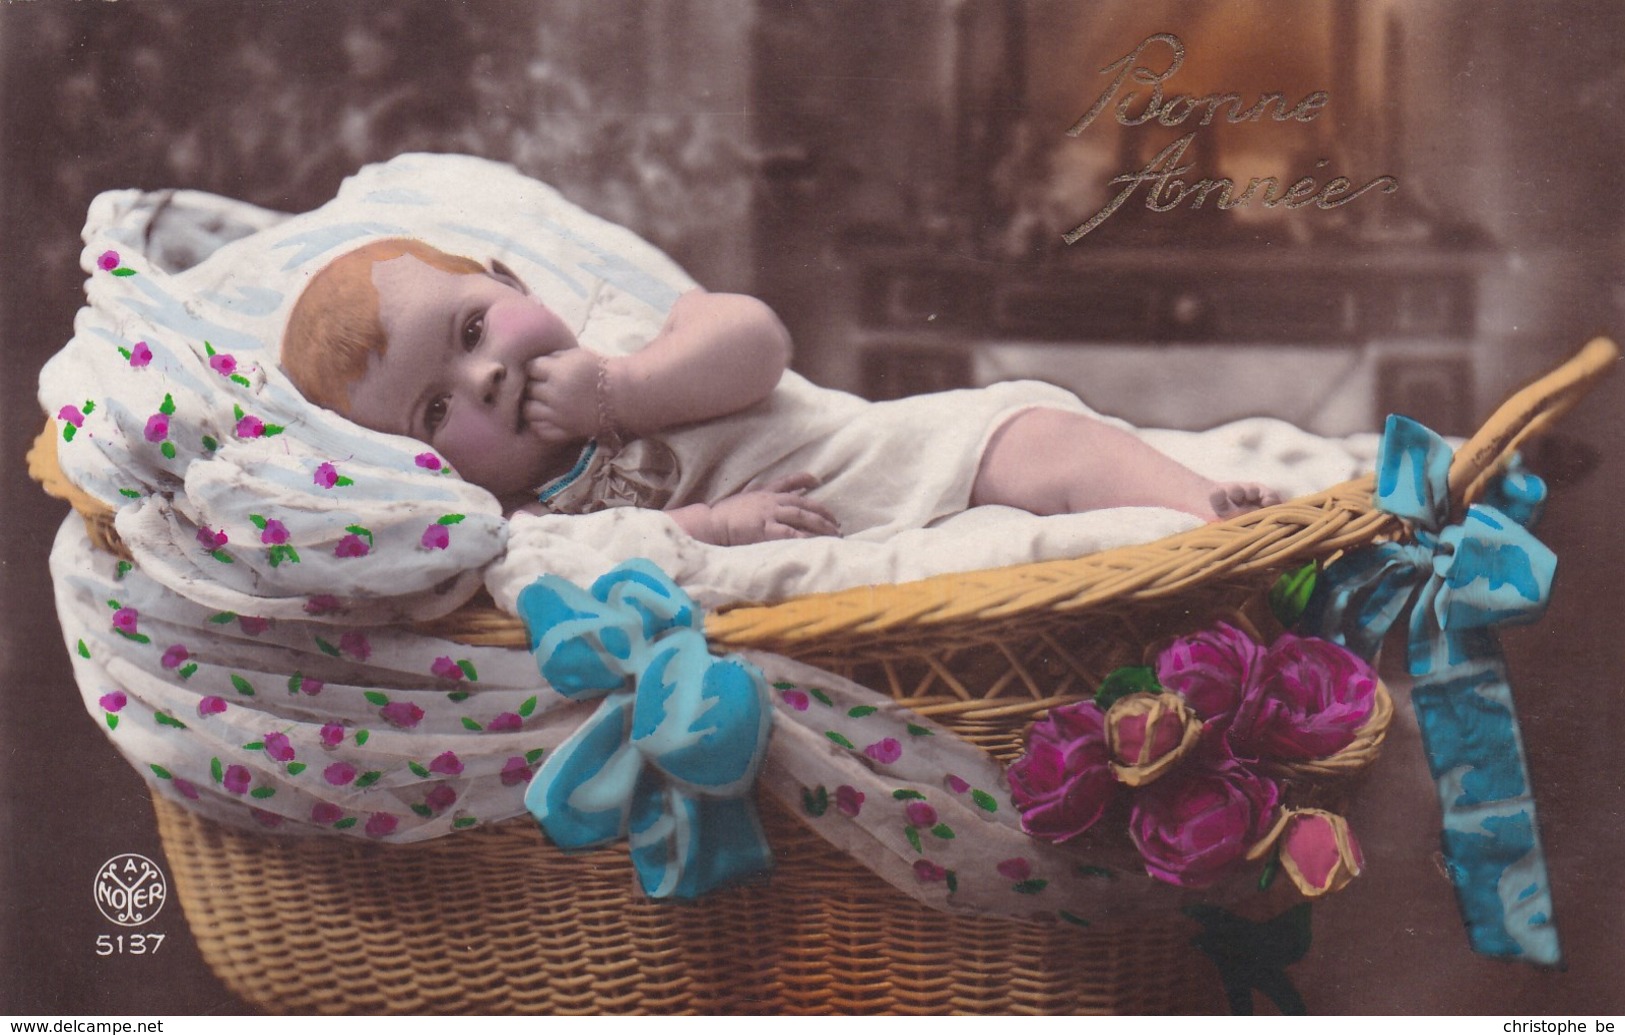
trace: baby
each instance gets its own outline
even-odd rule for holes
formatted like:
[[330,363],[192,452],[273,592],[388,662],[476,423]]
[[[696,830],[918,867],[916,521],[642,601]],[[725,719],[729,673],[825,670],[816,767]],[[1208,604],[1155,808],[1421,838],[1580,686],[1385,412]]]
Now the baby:
[[[679,298],[658,334],[638,353],[608,358],[580,347],[570,329],[499,261],[484,265],[409,239],[385,239],[352,250],[319,272],[299,297],[285,330],[281,364],[306,398],[369,428],[425,441],[468,480],[493,493],[508,511],[580,513],[624,504],[662,509],[691,537],[720,546],[840,533],[841,498],[820,490],[829,477],[798,470],[703,499],[682,500],[676,458],[661,436],[765,404],[787,368],[791,340],[770,308],[748,296],[692,290]],[[1121,430],[1081,412],[1038,405],[1017,410],[987,435],[970,486],[968,505],[998,504],[1046,515],[1123,506],[1168,506],[1213,521],[1280,501],[1274,492],[1253,483],[1213,483]]]

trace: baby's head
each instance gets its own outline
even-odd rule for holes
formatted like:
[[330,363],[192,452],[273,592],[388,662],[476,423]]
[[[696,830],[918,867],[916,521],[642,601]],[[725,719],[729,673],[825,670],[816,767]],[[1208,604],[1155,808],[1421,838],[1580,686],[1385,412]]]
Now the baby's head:
[[495,261],[488,267],[410,239],[383,239],[342,255],[312,278],[296,302],[284,333],[280,363],[304,397],[373,430],[414,437],[429,444],[464,477],[508,502],[527,497],[559,463],[560,444],[540,438],[521,417],[529,360],[576,346],[575,338],[555,313],[534,299],[512,273]]

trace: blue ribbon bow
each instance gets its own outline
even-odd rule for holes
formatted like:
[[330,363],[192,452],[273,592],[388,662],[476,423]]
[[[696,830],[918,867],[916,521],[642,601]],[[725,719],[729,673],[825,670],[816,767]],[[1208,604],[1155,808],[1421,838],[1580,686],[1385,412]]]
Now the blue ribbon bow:
[[1382,543],[1343,557],[1325,570],[1302,621],[1304,629],[1371,657],[1406,605],[1410,605],[1408,653],[1413,703],[1442,807],[1444,855],[1473,949],[1481,953],[1556,965],[1561,958],[1521,738],[1494,625],[1532,622],[1545,610],[1556,557],[1525,528],[1537,518],[1545,492],[1542,481],[1513,465],[1493,488],[1486,503],[1472,505],[1459,523],[1445,526],[1449,511],[1448,474],[1453,451],[1436,433],[1407,418],[1390,415],[1378,455],[1377,506],[1416,525],[1413,543]]
[[632,861],[645,892],[652,897],[689,898],[770,867],[772,858],[750,796],[770,732],[771,712],[765,679],[756,667],[734,656],[716,658],[708,651],[699,607],[653,563],[640,559],[623,563],[597,580],[588,592],[557,576],[542,576],[519,594],[518,611],[530,630],[531,650],[545,679],[562,695],[575,699],[604,698],[598,709],[550,756],[528,786],[524,802],[552,840],[566,850],[588,849],[629,835]]

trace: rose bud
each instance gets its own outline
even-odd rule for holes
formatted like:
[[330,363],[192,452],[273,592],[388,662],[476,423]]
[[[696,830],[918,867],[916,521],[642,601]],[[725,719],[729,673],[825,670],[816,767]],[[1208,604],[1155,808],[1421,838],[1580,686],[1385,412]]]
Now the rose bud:
[[1261,858],[1273,847],[1277,849],[1282,868],[1302,894],[1312,898],[1339,890],[1363,871],[1363,855],[1346,820],[1341,816],[1317,809],[1291,810],[1284,814],[1267,837],[1249,853],[1249,858]]
[[1118,780],[1134,788],[1148,783],[1168,771],[1197,744],[1203,729],[1202,722],[1186,702],[1174,694],[1133,693],[1118,699],[1105,714],[1104,725],[1112,767]]
[[1157,680],[1165,689],[1180,694],[1203,721],[1232,716],[1256,678],[1257,669],[1264,655],[1264,649],[1243,632],[1221,622],[1210,629],[1175,640],[1158,655],[1155,666]]
[[1053,709],[1049,717],[1034,725],[1028,739],[1027,752],[1008,769],[1012,800],[1021,815],[1022,828],[1029,834],[1046,841],[1063,842],[1083,833],[1101,817],[1115,792],[1117,782],[1110,763],[1103,727],[1104,716],[1091,700]]
[[1284,634],[1268,650],[1260,667],[1258,682],[1238,710],[1228,737],[1234,752],[1241,757],[1286,761],[1298,761],[1328,758],[1350,744],[1372,713],[1378,679],[1368,663],[1343,647],[1324,640]]
[[1204,888],[1219,882],[1271,828],[1280,792],[1274,782],[1252,773],[1233,759],[1225,758],[1210,766],[1189,768],[1168,779],[1159,781],[1139,792],[1130,819],[1130,833],[1143,858],[1149,875],[1165,882],[1189,888]]

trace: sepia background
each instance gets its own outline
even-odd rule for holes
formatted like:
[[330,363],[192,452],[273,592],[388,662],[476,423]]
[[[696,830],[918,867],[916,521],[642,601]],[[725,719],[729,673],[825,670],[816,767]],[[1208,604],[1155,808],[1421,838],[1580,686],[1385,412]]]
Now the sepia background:
[[[99,960],[90,880],[101,861],[122,851],[161,856],[141,780],[115,755],[78,701],[51,608],[44,556],[64,510],[28,482],[21,457],[43,418],[33,397],[40,364],[67,339],[81,295],[78,233],[92,196],[119,187],[204,189],[292,212],[319,206],[359,165],[409,150],[462,151],[512,163],[662,246],[708,287],[757,293],[777,308],[797,339],[796,366],[819,382],[881,398],[1014,376],[1045,376],[1074,388],[1092,405],[1141,423],[1195,428],[1261,412],[1331,435],[1373,429],[1395,409],[1450,433],[1468,433],[1506,393],[1598,332],[1625,333],[1624,8],[1608,0],[1558,0],[1542,6],[1461,0],[1196,3],[1191,0],[828,0],[551,0],[529,3],[134,0],[117,3],[0,3],[0,319],[6,329],[0,379],[0,620],[0,1013],[244,1013],[202,964],[174,910],[150,929],[170,935],[157,956]],[[1399,730],[1355,820],[1372,861],[1368,875],[1317,912],[1316,949],[1293,971],[1316,1013],[1625,1013],[1625,889],[1612,868],[1625,851],[1625,695],[1620,692],[1623,541],[1609,510],[1625,500],[1624,378],[1614,377],[1532,459],[1556,485],[1541,535],[1561,557],[1554,603],[1544,624],[1506,634],[1569,965],[1557,972],[1474,959],[1464,948],[1448,885],[1435,870],[1436,817],[1413,730]],[[1074,246],[1060,238],[1107,202],[1110,177],[1139,168],[1186,128],[1121,127],[1106,114],[1075,137],[1066,134],[1110,81],[1098,71],[1155,32],[1177,32],[1188,51],[1169,93],[1332,94],[1313,122],[1208,127],[1192,143],[1193,176],[1397,178],[1401,189],[1336,208],[1148,211],[1140,194]]]

